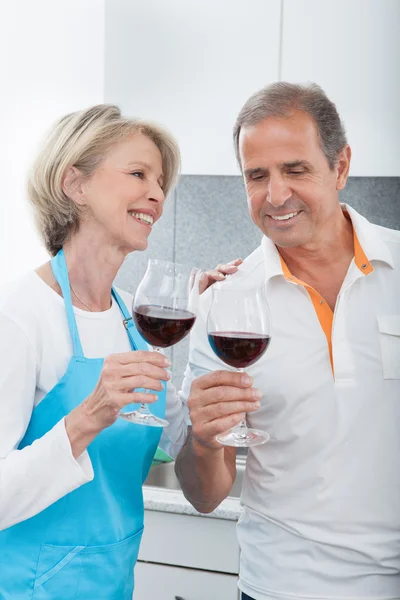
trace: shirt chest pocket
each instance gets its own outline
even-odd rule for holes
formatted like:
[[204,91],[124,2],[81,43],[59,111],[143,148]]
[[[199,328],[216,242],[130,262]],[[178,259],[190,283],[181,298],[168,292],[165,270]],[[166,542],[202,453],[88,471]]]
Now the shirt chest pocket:
[[400,379],[400,315],[387,315],[378,317],[378,323],[381,351],[382,359],[383,375],[385,379]]

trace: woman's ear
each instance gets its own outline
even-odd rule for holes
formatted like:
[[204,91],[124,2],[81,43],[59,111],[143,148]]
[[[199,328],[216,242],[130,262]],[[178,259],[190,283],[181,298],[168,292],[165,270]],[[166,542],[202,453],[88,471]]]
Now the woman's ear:
[[83,193],[82,177],[81,174],[77,168],[72,166],[67,169],[64,175],[62,183],[62,188],[65,195],[73,201],[80,206],[86,205]]
[[349,173],[351,158],[351,149],[349,145],[346,145],[340,153],[336,167],[337,173],[337,178],[336,189],[339,191],[344,189],[346,184]]

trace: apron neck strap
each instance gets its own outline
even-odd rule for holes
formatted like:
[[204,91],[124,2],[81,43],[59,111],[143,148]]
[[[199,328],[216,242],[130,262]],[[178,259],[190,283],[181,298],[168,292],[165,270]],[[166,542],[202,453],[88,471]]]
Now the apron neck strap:
[[132,317],[127,309],[125,304],[120,296],[114,288],[112,288],[112,293],[117,303],[124,318],[123,322],[128,334],[129,339],[133,350],[148,350],[151,348],[149,346],[140,335],[133,323]]
[[61,249],[55,257],[51,261],[51,267],[54,276],[61,289],[64,301],[70,333],[72,339],[74,356],[80,357],[84,357],[84,356],[73,309],[71,296],[70,285],[68,275],[68,270],[63,249]]

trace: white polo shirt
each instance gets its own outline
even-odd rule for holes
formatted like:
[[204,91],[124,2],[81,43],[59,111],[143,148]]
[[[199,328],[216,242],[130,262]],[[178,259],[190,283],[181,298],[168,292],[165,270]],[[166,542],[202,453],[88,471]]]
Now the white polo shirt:
[[[264,238],[260,247],[248,257],[227,284],[247,288],[266,282],[266,291],[272,319],[271,346],[261,359],[247,370],[263,394],[261,408],[247,418],[249,425],[269,432],[271,439],[267,444],[249,449],[241,501],[245,510],[237,529],[241,552],[239,588],[257,600],[400,599],[400,232],[373,225],[351,208],[343,205],[352,221],[355,238],[355,254],[339,294],[334,314],[318,294],[291,277],[275,246],[268,238]],[[183,388],[183,396],[188,396],[192,379],[206,372],[227,367],[213,353],[207,341],[206,321],[211,295],[206,291],[191,339],[190,359]]]

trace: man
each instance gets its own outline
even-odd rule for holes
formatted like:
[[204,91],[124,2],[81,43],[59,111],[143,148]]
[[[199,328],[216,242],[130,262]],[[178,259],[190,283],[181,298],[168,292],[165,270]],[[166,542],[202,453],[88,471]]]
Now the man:
[[272,321],[271,348],[244,375],[226,370],[207,344],[206,320],[211,298],[206,292],[191,341],[189,365],[184,386],[193,427],[175,465],[185,495],[200,512],[211,512],[228,495],[235,477],[235,448],[221,446],[214,437],[238,423],[244,412],[251,426],[269,432],[270,442],[249,449],[242,498],[244,511],[237,528],[241,554],[239,586],[244,600],[400,599],[400,232],[373,225],[349,206],[340,206],[338,194],[346,185],[352,154],[335,107],[319,87],[276,83],[251,96],[239,114],[233,133],[237,154],[245,182],[250,216],[265,236],[260,245],[228,280],[232,286],[247,288],[265,283]]

